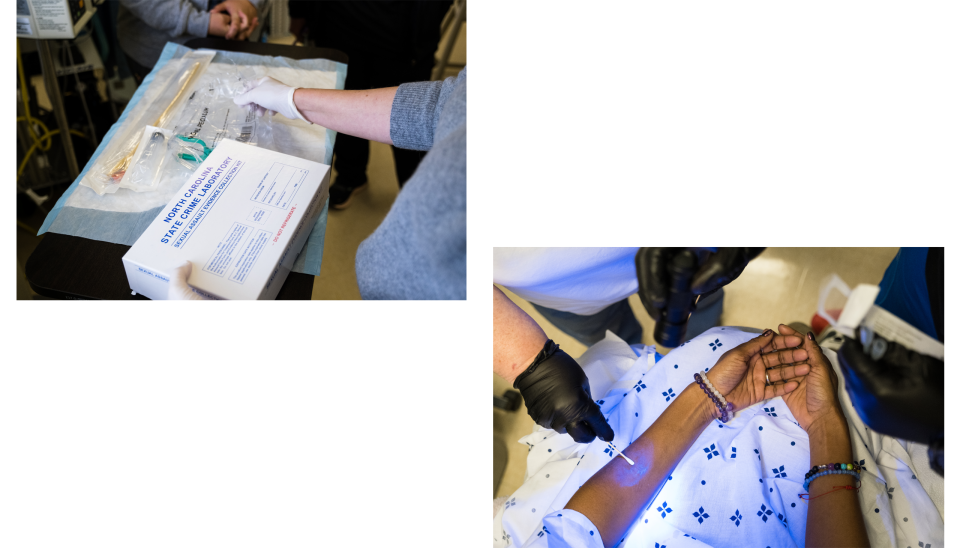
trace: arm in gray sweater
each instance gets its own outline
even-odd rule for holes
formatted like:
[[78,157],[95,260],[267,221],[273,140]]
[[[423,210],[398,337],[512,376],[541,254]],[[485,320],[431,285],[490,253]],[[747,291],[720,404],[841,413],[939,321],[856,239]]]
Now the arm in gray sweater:
[[406,83],[399,86],[393,101],[390,117],[390,134],[393,144],[400,148],[419,150],[430,150],[433,146],[435,133],[442,110],[451,94],[458,86],[465,85],[467,72],[465,67],[456,78],[448,78],[442,81]]
[[391,137],[396,146],[429,151],[404,187],[383,222],[358,248],[356,259],[357,282],[363,299],[466,299],[466,68],[456,77],[442,82],[402,84],[396,94],[391,115]]
[[382,224],[359,247],[356,258],[357,282],[364,299],[465,299],[466,293],[466,68],[458,76],[444,81],[403,84],[399,87],[349,91],[314,89],[296,89],[267,77],[234,101],[238,104],[255,104],[261,109],[282,112],[289,118],[301,117],[330,129],[363,138],[392,143],[398,147],[429,151],[398,197]]

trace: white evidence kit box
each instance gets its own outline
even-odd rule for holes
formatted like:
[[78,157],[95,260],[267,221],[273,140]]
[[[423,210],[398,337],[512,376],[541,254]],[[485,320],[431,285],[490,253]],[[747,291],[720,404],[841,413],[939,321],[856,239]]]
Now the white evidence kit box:
[[194,266],[188,282],[199,294],[218,299],[274,299],[292,267],[323,208],[329,193],[330,166],[225,139],[212,152],[123,257],[124,268],[132,290],[155,300],[167,299],[170,274],[186,260]]

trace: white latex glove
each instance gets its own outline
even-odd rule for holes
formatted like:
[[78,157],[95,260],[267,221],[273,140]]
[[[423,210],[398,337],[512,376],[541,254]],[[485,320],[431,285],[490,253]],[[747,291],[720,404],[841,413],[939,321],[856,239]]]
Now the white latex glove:
[[187,280],[192,271],[193,265],[188,261],[186,261],[173,271],[170,278],[168,293],[168,300],[212,300],[194,291],[192,287],[188,285]]
[[297,88],[286,85],[270,77],[264,77],[249,86],[248,90],[233,99],[236,105],[253,107],[261,117],[266,112],[279,113],[291,119],[298,119],[312,123],[303,116],[295,106],[293,96]]

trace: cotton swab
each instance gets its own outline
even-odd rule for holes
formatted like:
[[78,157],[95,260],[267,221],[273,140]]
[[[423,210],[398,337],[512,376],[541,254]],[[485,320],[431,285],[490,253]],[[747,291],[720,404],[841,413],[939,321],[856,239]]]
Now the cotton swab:
[[608,442],[608,446],[626,460],[631,466],[635,464],[631,459],[627,457],[615,447],[612,443]]

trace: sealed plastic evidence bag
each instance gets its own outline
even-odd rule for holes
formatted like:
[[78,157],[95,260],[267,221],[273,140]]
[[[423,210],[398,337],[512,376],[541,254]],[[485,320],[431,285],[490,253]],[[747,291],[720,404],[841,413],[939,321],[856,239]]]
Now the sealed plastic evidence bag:
[[[203,152],[203,148],[227,138],[326,164],[331,163],[335,132],[321,127],[278,115],[261,119],[248,118],[249,112],[232,104],[232,99],[244,84],[268,75],[291,85],[330,89],[343,89],[347,65],[324,59],[298,60],[233,52],[195,50],[168,42],[159,60],[76,180],[60,199],[45,221],[40,234],[49,231],[131,246],[179,189],[202,159],[189,151]],[[292,271],[315,275],[319,273],[326,219],[325,206]],[[151,160],[166,162],[166,176],[158,180],[147,177],[150,164],[139,161],[153,149],[140,150],[138,145],[143,141],[157,145],[164,130],[171,132],[164,136],[165,156]],[[167,127],[148,133],[146,127],[159,119],[182,86],[185,75],[198,61],[202,65],[190,86],[191,94],[184,95],[163,123]],[[93,187],[106,181],[103,175],[117,172],[118,163],[133,151],[139,154],[136,164],[128,157],[123,177],[128,182],[100,195]],[[186,142],[172,135],[190,136],[195,131],[196,142]],[[132,169],[128,179],[126,169],[139,166],[140,172]],[[177,163],[181,170],[170,170]]]

